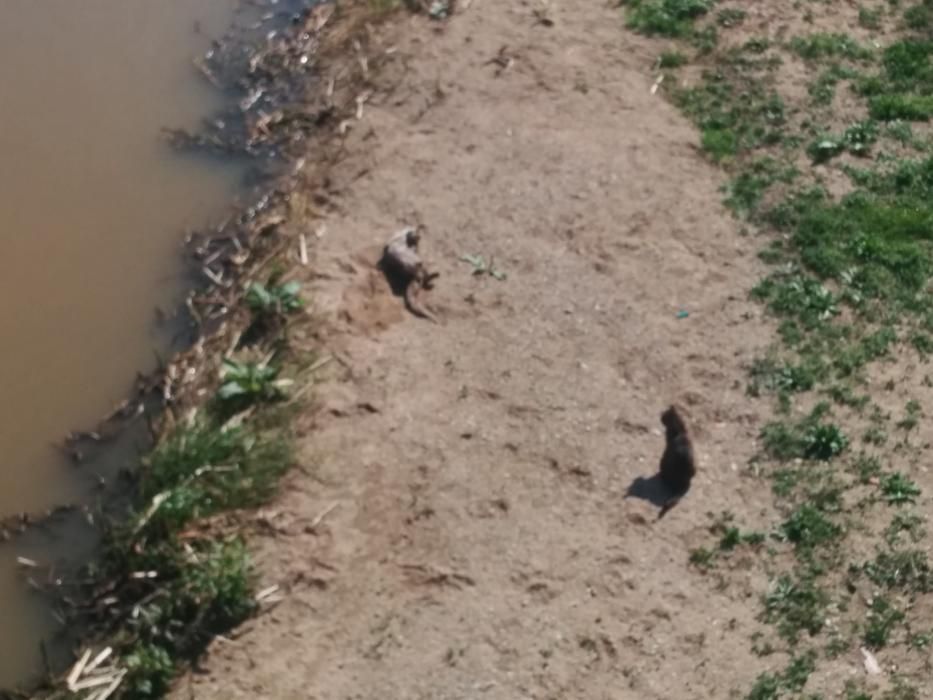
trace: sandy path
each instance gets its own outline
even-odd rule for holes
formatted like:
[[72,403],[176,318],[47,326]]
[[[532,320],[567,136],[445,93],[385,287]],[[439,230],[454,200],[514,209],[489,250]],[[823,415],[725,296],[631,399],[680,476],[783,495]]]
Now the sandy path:
[[[696,132],[664,99],[649,92],[657,46],[626,31],[620,11],[598,3],[554,3],[552,28],[534,23],[533,3],[476,1],[439,33],[419,19],[398,29],[394,92],[369,104],[334,183],[342,193],[317,252],[316,304],[338,327],[329,337],[353,371],[320,387],[321,413],[303,419],[302,464],[268,514],[280,533],[255,542],[268,583],[287,582],[290,593],[278,607],[248,624],[235,641],[217,640],[201,672],[181,683],[178,698],[589,698],[727,698],[734,688],[748,687],[766,662],[751,655],[749,637],[757,628],[759,573],[733,577],[723,590],[688,563],[690,549],[709,543],[709,514],[729,510],[741,519],[771,507],[767,491],[739,473],[754,449],[764,407],[745,397],[743,367],[772,335],[746,294],[759,275],[755,246],[720,205],[721,174],[695,154]],[[428,226],[424,254],[443,274],[429,300],[445,321],[440,327],[408,316],[360,262],[401,225],[416,221]],[[702,471],[688,497],[661,521],[652,503],[623,497],[634,478],[653,474],[662,450],[659,412],[675,398],[689,407]],[[467,252],[492,257],[509,278],[474,277],[459,257]],[[515,62],[498,76],[492,59],[504,45]],[[335,503],[321,527],[308,524]]]

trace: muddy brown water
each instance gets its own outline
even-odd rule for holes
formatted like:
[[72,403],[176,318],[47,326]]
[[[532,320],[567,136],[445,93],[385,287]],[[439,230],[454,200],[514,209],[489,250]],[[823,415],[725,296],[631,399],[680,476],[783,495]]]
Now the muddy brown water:
[[[3,345],[0,349],[0,447],[0,516],[91,498],[95,471],[111,473],[133,457],[132,445],[109,456],[109,463],[74,466],[50,444],[74,428],[88,428],[127,394],[136,372],[154,367],[154,350],[166,347],[154,321],[154,309],[178,303],[186,283],[179,255],[185,231],[219,219],[242,189],[244,170],[229,163],[179,156],[158,139],[162,126],[194,127],[221,106],[223,98],[192,69],[191,58],[209,48],[209,38],[226,32],[236,15],[238,0],[6,0],[0,6],[0,295]],[[54,633],[56,623],[49,608],[24,585],[25,574],[15,566],[18,555],[49,561],[67,554],[73,557],[89,544],[68,526],[65,533],[31,533],[0,548],[0,688],[23,682],[40,667],[39,641]]]

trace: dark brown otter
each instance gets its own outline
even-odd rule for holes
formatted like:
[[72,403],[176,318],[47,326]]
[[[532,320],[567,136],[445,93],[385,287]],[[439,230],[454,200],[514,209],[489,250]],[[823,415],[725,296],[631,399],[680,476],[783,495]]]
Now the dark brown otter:
[[665,449],[660,462],[660,478],[672,494],[662,510],[662,514],[671,508],[688,491],[692,479],[696,473],[696,467],[692,444],[686,424],[677,407],[672,405],[661,414],[661,421],[666,431],[665,437],[666,441]]

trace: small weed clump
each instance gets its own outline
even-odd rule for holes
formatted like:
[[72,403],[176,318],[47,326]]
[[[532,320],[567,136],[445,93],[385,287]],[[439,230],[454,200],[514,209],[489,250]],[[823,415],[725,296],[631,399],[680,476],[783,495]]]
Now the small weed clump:
[[790,41],[790,48],[805,60],[816,61],[828,58],[843,58],[860,61],[869,61],[874,57],[871,49],[860,45],[848,35],[839,33],[815,33],[805,37],[796,37]]
[[783,696],[783,692],[792,693],[800,693],[805,686],[810,676],[816,668],[816,655],[814,651],[809,651],[792,658],[787,668],[780,674],[763,673],[756,680],[754,685],[744,700],[775,700]]
[[811,413],[796,424],[781,422],[770,423],[764,427],[761,435],[765,451],[780,462],[798,458],[820,461],[827,461],[842,453],[848,445],[848,439],[835,424],[821,422],[829,407],[825,404],[818,404]]
[[625,0],[624,4],[627,9],[628,23],[631,28],[649,35],[660,35],[670,37],[686,37],[692,33],[694,21],[709,12],[713,4],[713,0]]
[[881,597],[875,597],[871,603],[864,630],[863,639],[866,645],[871,648],[879,649],[887,645],[892,632],[897,625],[904,620],[905,614],[892,605],[889,601]]
[[913,503],[915,499],[921,492],[919,488],[912,480],[900,473],[893,473],[882,478],[881,483],[881,491],[884,499],[889,503],[895,505],[899,505]]
[[918,550],[880,552],[874,560],[865,564],[864,569],[866,576],[877,585],[892,589],[899,589],[915,592],[928,592],[933,590],[933,570],[930,566],[925,552]]
[[774,581],[764,599],[764,621],[776,624],[779,635],[790,643],[795,644],[803,631],[812,636],[818,634],[823,628],[825,624],[826,609],[829,603],[829,594],[819,586],[811,575],[806,574],[795,578],[788,574],[784,574]]

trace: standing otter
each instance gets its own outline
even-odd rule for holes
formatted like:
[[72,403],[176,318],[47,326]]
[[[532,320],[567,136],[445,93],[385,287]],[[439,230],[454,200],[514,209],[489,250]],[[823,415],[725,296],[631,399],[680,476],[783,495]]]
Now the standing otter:
[[677,503],[689,488],[692,479],[696,473],[696,468],[692,445],[686,425],[676,406],[672,405],[660,416],[666,431],[666,446],[660,462],[660,476],[662,481],[671,492],[671,496],[662,508],[659,518]]

